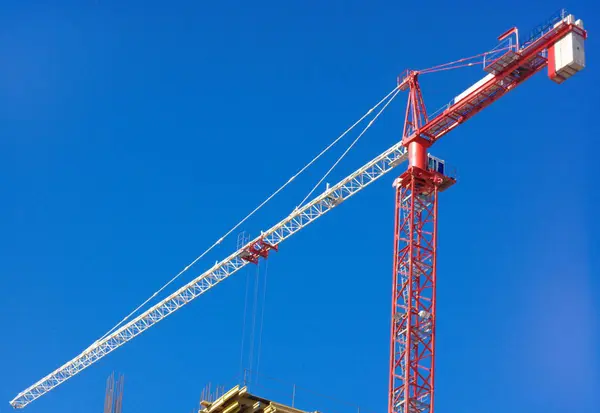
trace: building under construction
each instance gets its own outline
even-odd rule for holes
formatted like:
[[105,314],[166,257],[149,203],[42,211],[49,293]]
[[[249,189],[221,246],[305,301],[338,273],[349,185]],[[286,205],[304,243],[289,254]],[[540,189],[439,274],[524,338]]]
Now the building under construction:
[[235,386],[224,394],[213,401],[205,400],[201,401],[201,407],[198,413],[307,413],[307,412],[288,406],[251,394],[246,386],[240,388],[240,386]]

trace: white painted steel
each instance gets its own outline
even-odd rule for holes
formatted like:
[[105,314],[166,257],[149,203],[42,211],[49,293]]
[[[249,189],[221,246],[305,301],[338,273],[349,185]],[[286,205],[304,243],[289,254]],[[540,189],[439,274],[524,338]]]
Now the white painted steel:
[[295,210],[287,217],[255,239],[187,284],[111,334],[97,341],[77,356],[17,395],[10,403],[15,408],[22,408],[67,380],[185,305],[248,264],[240,257],[248,247],[260,239],[274,246],[280,243],[347,199],[384,175],[391,170],[405,161],[407,156],[404,148],[399,142],[335,185],[331,187],[304,206]]
[[481,79],[465,90],[460,94],[456,96],[452,102],[454,104],[458,103],[461,100],[466,96],[470,95],[471,93],[486,83],[495,76],[491,72]]

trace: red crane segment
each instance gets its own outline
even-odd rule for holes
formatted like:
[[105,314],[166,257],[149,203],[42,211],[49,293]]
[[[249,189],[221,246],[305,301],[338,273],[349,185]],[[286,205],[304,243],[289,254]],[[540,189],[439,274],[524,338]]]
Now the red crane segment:
[[392,412],[412,412],[433,411],[435,322],[434,324],[436,287],[436,251],[437,205],[438,193],[453,184],[455,180],[433,171],[429,171],[416,167],[411,167],[395,181],[396,193],[393,289],[391,335],[390,386],[392,390],[388,410]]
[[[550,78],[560,84],[565,78],[561,75],[556,77],[554,56],[556,44],[572,32],[584,40],[587,36],[581,22],[574,22],[573,16],[565,16],[564,10],[560,16],[543,26],[539,33],[519,48],[517,28],[513,28],[501,35],[499,41],[509,42],[509,46],[476,56],[422,71],[406,71],[399,79],[399,89],[408,91],[408,97],[402,143],[407,149],[409,165],[407,170],[394,183],[396,191],[390,349],[388,413],[434,413],[434,384],[436,305],[436,271],[438,194],[456,182],[455,178],[444,175],[443,163],[427,155],[427,149],[445,134],[486,107],[548,65]],[[483,65],[488,75],[451,101],[438,115],[428,117],[418,80],[420,74],[474,65],[470,60],[484,56]],[[583,62],[573,62],[573,66],[561,69],[567,76],[582,68]],[[568,57],[575,61],[575,51]],[[514,47],[511,41],[512,34],[516,39]],[[568,47],[578,43],[571,41]],[[549,50],[550,62],[547,57]]]
[[260,239],[248,246],[240,256],[242,260],[253,263],[253,264],[257,264],[260,257],[267,258],[269,253],[271,250],[278,251],[278,246],[270,244],[262,239]]
[[[545,67],[549,61],[544,52],[567,34],[574,32],[587,39],[587,32],[583,29],[570,22],[562,21],[542,35],[519,50],[517,44],[488,64],[485,69],[490,72],[489,79],[467,95],[453,101],[441,113],[429,120],[419,128],[415,129],[410,135],[404,135],[404,141],[407,145],[411,140],[420,137],[432,144],[451,130],[483,109]],[[406,71],[399,81],[400,90],[411,89],[416,88],[420,91],[418,84],[418,75],[425,71]],[[405,123],[410,123],[407,110],[407,119]]]

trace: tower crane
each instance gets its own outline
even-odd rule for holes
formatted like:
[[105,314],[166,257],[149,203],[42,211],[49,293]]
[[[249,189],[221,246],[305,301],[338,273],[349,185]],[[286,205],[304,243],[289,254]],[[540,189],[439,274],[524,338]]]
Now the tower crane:
[[[77,356],[18,394],[10,403],[15,408],[23,408],[170,315],[244,267],[267,257],[285,240],[408,160],[408,167],[395,181],[395,226],[390,348],[388,413],[430,413],[434,411],[434,366],[435,356],[437,219],[438,195],[457,181],[444,170],[445,163],[427,153],[428,148],[443,136],[546,67],[551,80],[560,84],[584,67],[584,40],[588,37],[581,21],[562,10],[539,27],[521,44],[516,26],[498,37],[499,45],[487,53],[424,70],[408,70],[399,77],[397,89],[409,92],[402,140],[391,147],[336,184],[332,186],[248,243],[179,289],[119,328],[92,344]],[[438,111],[431,114],[427,113],[419,84],[420,75],[468,66],[481,63],[487,75],[452,100]]]

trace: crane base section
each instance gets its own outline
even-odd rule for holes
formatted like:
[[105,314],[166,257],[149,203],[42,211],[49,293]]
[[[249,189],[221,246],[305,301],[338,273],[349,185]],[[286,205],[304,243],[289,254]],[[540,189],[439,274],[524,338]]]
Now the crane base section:
[[[195,410],[199,413],[310,413],[293,407],[294,399],[292,399],[292,406],[288,406],[280,403],[275,402],[269,399],[251,394],[246,386],[242,387],[238,385],[228,391],[218,398],[214,398],[210,393],[206,396],[208,400],[202,399],[200,410]],[[315,411],[312,413],[319,413]]]

